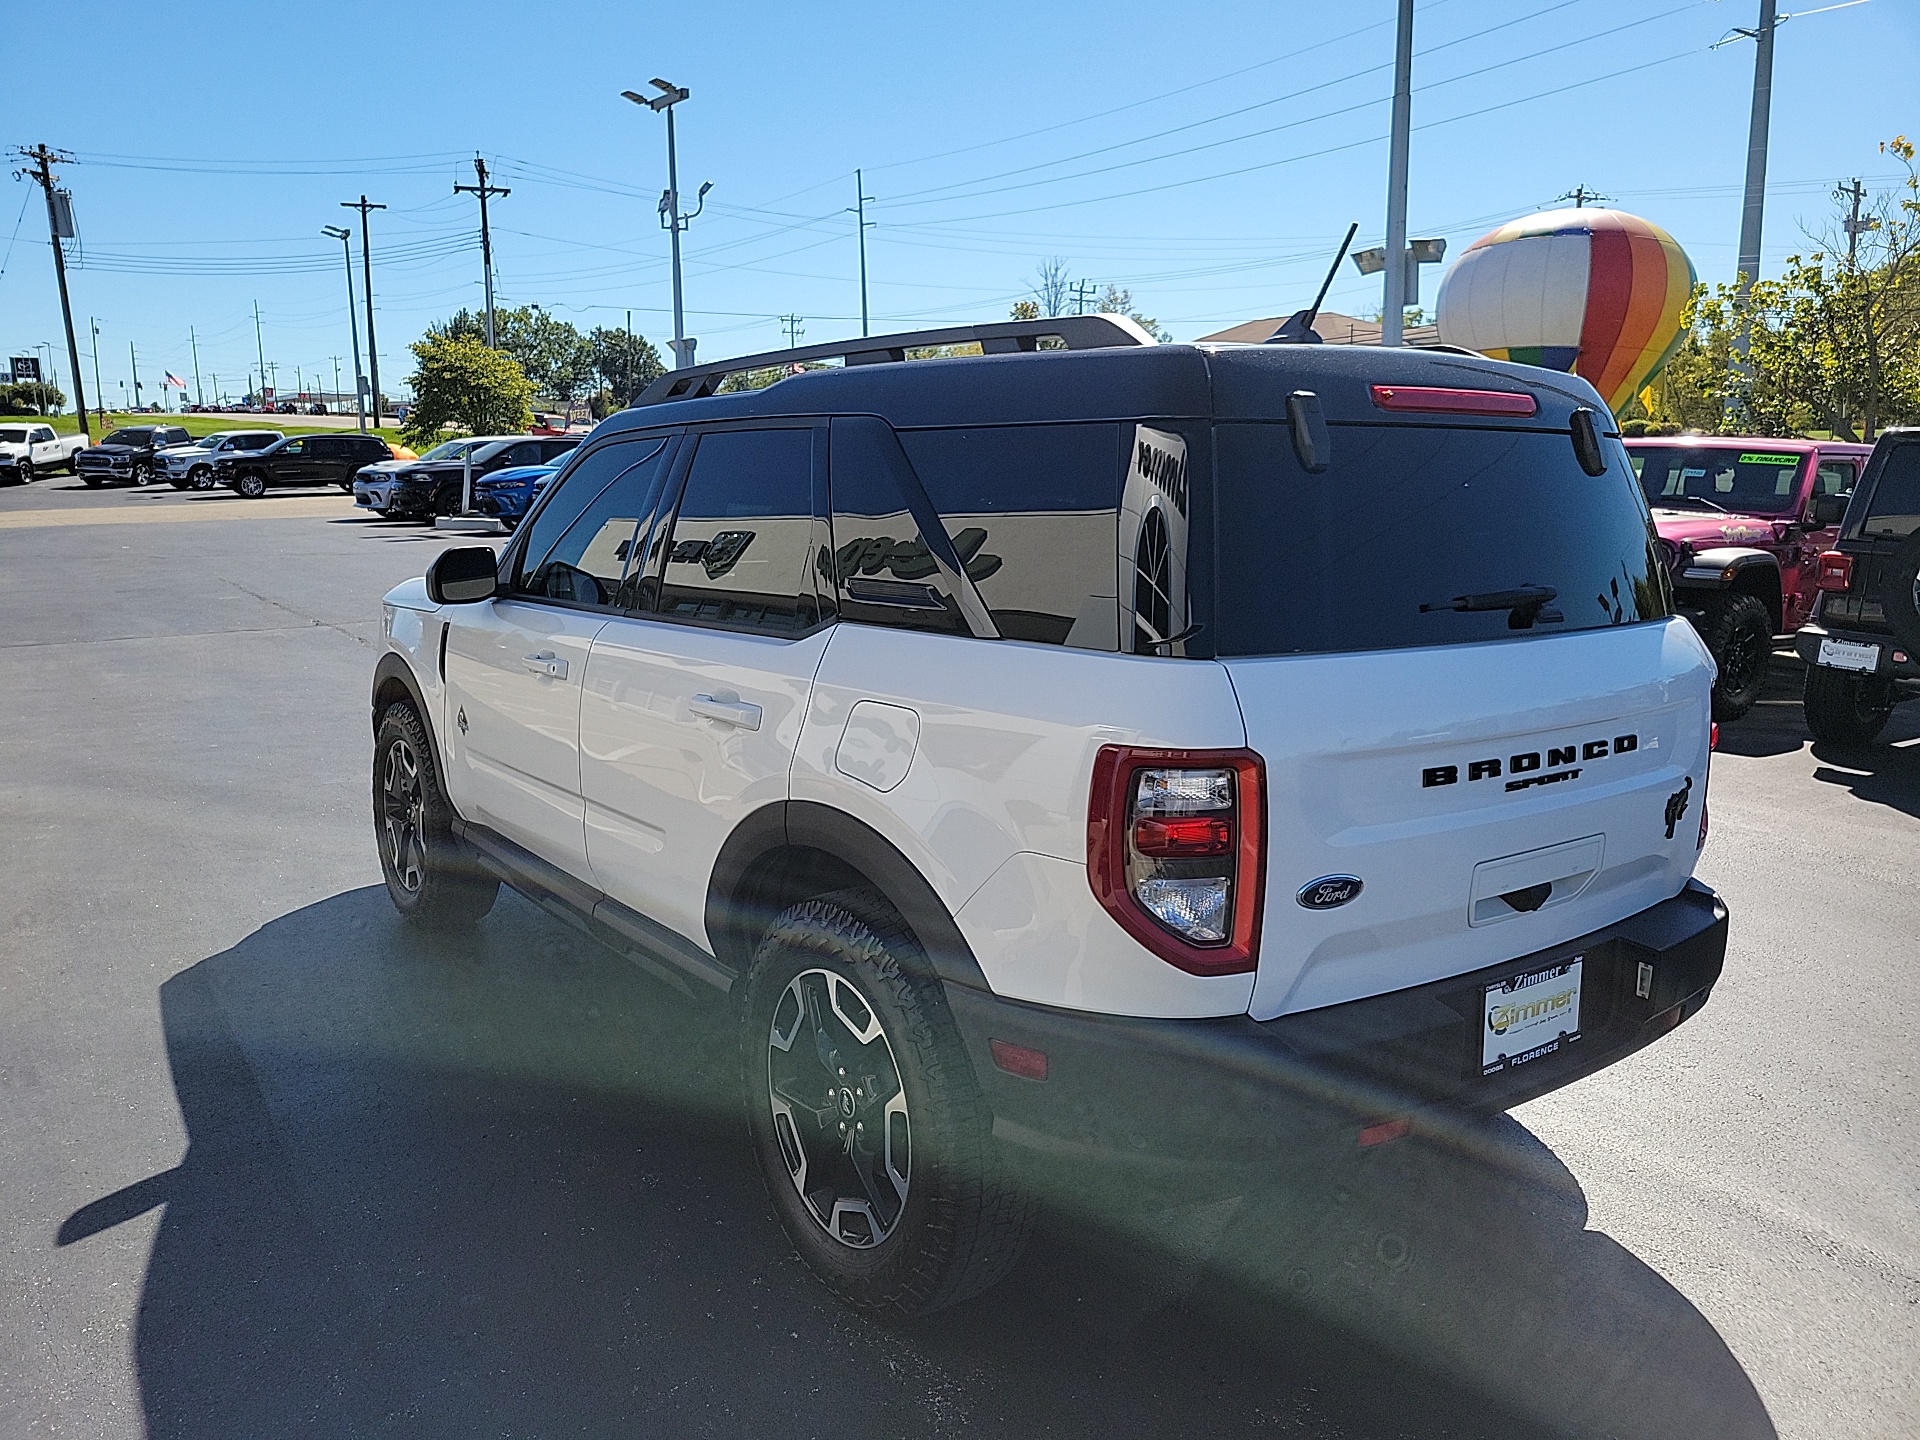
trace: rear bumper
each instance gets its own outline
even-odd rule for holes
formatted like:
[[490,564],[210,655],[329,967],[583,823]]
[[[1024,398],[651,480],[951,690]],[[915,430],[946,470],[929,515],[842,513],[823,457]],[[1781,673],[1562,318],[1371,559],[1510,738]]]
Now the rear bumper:
[[[1194,1021],[1146,1020],[1048,1009],[949,985],[948,997],[1004,1141],[1053,1158],[1160,1168],[1262,1166],[1310,1141],[1391,1119],[1437,1122],[1454,1115],[1501,1112],[1609,1066],[1678,1026],[1703,1006],[1722,970],[1729,912],[1713,891],[1692,880],[1677,896],[1601,930],[1556,947],[1436,983],[1263,1022],[1244,1017]],[[1482,998],[1487,984],[1580,957],[1583,963],[1579,1036],[1522,1065],[1482,1075]],[[988,1042],[997,1039],[1046,1054],[1046,1080],[1019,1079],[994,1066]]]
[[1911,653],[1905,644],[1889,631],[1854,630],[1844,627],[1830,627],[1811,621],[1795,634],[1794,645],[1799,657],[1810,666],[1819,664],[1820,642],[1827,638],[1877,646],[1880,651],[1877,674],[1896,683],[1905,695],[1920,687],[1920,654]]

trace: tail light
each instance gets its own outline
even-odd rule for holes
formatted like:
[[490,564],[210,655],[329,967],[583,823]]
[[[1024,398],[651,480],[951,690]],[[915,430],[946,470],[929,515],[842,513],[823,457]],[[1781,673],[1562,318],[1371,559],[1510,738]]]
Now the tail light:
[[1440,387],[1428,387],[1374,384],[1370,387],[1373,404],[1382,410],[1481,415],[1534,416],[1538,409],[1537,400],[1529,393]]
[[1133,937],[1165,961],[1191,974],[1212,976],[1254,971],[1264,885],[1264,777],[1260,759],[1248,750],[1172,751],[1106,746],[1096,756],[1089,803],[1088,872],[1095,897]]
[[1849,591],[1853,564],[1853,556],[1837,551],[1826,551],[1819,556],[1816,583],[1819,591],[1842,593]]
[[1708,790],[1710,783],[1712,752],[1717,751],[1720,735],[1720,728],[1718,722],[1710,721],[1710,737],[1708,762],[1703,778],[1700,808],[1700,820],[1696,850],[1703,850],[1709,834],[1709,821]]

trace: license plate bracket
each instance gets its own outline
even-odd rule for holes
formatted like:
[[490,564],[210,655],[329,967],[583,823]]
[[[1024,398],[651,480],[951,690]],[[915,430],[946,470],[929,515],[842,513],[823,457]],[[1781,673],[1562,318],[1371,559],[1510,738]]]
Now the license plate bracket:
[[1821,638],[1816,662],[1824,667],[1867,673],[1877,672],[1879,665],[1881,648],[1878,644],[1850,641],[1828,636]]
[[1518,1068],[1561,1051],[1580,1038],[1582,984],[1585,956],[1581,954],[1482,986],[1480,1066],[1483,1077]]

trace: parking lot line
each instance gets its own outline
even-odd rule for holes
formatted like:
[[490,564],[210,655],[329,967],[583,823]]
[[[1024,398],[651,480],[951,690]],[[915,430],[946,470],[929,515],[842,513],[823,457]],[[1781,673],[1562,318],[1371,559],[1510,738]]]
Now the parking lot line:
[[40,509],[0,512],[0,530],[81,525],[166,523],[201,520],[214,520],[324,517],[357,513],[352,500],[343,497],[299,497],[268,501],[230,500],[193,501],[181,506],[103,509],[81,508]]

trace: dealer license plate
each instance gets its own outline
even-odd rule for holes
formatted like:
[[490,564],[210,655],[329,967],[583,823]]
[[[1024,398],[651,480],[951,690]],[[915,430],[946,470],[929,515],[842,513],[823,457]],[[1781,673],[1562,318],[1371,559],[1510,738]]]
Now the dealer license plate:
[[1485,987],[1483,994],[1482,1070],[1483,1076],[1514,1068],[1555,1053],[1579,1038],[1583,956],[1576,956],[1564,963],[1521,974]]
[[1880,651],[1879,645],[1822,637],[1816,659],[1820,665],[1847,670],[1873,672],[1878,670]]

